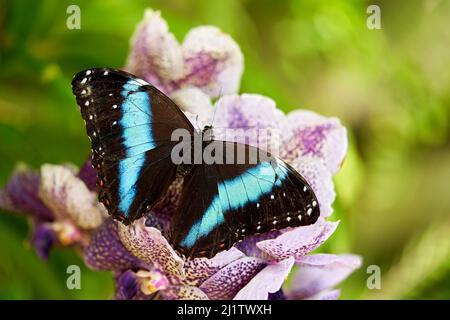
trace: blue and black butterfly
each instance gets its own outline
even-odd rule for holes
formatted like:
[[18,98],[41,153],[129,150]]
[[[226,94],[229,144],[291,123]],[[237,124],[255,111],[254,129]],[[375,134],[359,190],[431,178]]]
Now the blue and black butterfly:
[[[172,150],[180,142],[171,140],[174,129],[186,129],[193,138],[198,132],[175,103],[152,85],[126,72],[107,68],[96,68],[80,72],[73,78],[72,85],[92,146],[92,163],[97,172],[97,184],[100,190],[99,199],[114,218],[128,224],[151,210],[164,196],[169,187],[180,175],[184,177],[183,191],[177,211],[172,219],[169,241],[177,251],[189,257],[211,257],[221,250],[225,250],[246,236],[263,233],[271,230],[312,224],[318,219],[320,212],[316,196],[306,181],[295,169],[276,157],[269,155],[239,164],[225,161],[209,164],[175,164],[171,157]],[[259,149],[248,145],[211,139],[202,142],[201,148],[224,148],[223,158],[227,157],[229,152],[244,150],[246,154],[262,154]]]

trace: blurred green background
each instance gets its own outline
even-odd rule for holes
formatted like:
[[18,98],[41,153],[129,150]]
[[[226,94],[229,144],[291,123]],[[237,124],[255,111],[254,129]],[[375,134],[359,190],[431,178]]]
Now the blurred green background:
[[[321,250],[334,253],[353,252],[364,257],[364,266],[343,283],[343,298],[421,299],[450,298],[450,154],[449,131],[450,91],[450,0],[388,0],[380,1],[344,0],[302,0],[278,1],[260,0],[184,1],[180,0],[142,1],[6,1],[0,0],[0,185],[4,184],[18,162],[25,162],[36,168],[44,162],[57,163],[70,162],[81,165],[90,150],[83,123],[70,88],[71,76],[81,69],[98,66],[120,67],[124,65],[135,25],[142,19],[146,7],[161,10],[173,33],[181,40],[190,28],[203,24],[216,25],[235,39],[243,51],[246,63],[240,92],[254,92],[272,97],[281,109],[307,108],[326,115],[339,117],[349,130],[350,150],[342,170],[336,177],[337,198],[333,218],[342,220],[338,230]],[[29,228],[24,217],[0,212],[0,298],[7,299],[66,299],[112,298],[112,275],[82,268],[82,290],[66,290],[66,267],[71,264],[83,265],[81,259],[71,250],[55,250],[48,263],[41,261],[27,243]],[[368,4],[378,4],[381,9],[382,30],[369,30],[366,26]],[[368,290],[366,284],[368,265],[379,265],[382,271],[381,290]],[[66,9],[72,3],[81,7],[81,30],[68,30]]]

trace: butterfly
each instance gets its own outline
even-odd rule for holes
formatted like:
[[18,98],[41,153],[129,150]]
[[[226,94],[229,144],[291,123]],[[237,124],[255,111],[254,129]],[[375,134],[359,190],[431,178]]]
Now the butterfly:
[[[200,147],[201,151],[211,150],[216,162],[180,163],[173,161],[173,151],[180,142],[173,139],[172,132],[182,129],[194,139],[212,128],[208,126],[201,132],[197,132],[186,116],[172,100],[152,85],[127,72],[108,68],[95,68],[79,72],[73,79],[72,88],[86,125],[87,133],[92,145],[92,164],[97,172],[97,184],[99,188],[99,201],[103,203],[111,216],[127,225],[146,214],[163,198],[169,187],[181,175],[184,181],[179,205],[172,219],[169,241],[175,250],[187,257],[211,257],[220,251],[228,249],[246,236],[264,233],[273,230],[312,224],[319,218],[320,211],[317,199],[310,185],[295,169],[280,159],[267,153],[264,157],[260,149],[246,144],[210,139],[202,140]],[[246,159],[250,159],[250,155],[259,155],[251,161],[228,161],[228,156],[244,152]],[[222,154],[216,150],[225,150]]]

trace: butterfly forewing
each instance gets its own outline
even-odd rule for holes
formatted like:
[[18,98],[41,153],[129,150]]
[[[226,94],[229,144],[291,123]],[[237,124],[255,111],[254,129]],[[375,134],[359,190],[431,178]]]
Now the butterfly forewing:
[[170,154],[174,144],[171,140],[172,131],[181,127],[194,134],[194,129],[182,112],[170,99],[157,89],[144,81],[123,71],[105,68],[96,68],[83,71],[77,74],[72,81],[72,87],[82,114],[92,146],[92,162],[97,172],[97,183],[100,188],[100,199],[114,217],[128,223],[142,215],[147,207],[152,207],[164,194],[175,177],[176,167],[171,161]]

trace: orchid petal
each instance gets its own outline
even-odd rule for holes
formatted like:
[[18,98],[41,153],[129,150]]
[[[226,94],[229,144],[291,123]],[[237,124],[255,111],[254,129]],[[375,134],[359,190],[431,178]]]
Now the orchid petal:
[[145,217],[133,222],[133,224],[126,226],[120,223],[119,226],[119,235],[121,240],[124,245],[133,255],[137,257],[145,263],[150,264],[154,264],[160,269],[168,274],[182,278],[184,278],[184,269],[183,271],[184,262],[176,253],[158,229],[145,226]]
[[266,264],[263,260],[249,257],[244,257],[229,264],[220,270],[215,274],[200,285],[200,289],[206,293],[210,299],[232,299],[240,289],[246,285],[259,271],[263,269]]
[[83,229],[92,229],[98,227],[103,221],[106,216],[106,211],[102,205],[97,201],[97,194],[89,190],[83,182],[83,181],[76,177],[71,170],[63,166],[51,165],[47,164],[42,166],[41,171],[41,183],[39,193],[43,201],[54,213],[57,218],[62,220],[69,219],[73,221],[78,226]]
[[259,148],[263,150],[269,150],[273,153],[277,155],[281,136],[280,128],[284,120],[284,115],[280,110],[276,108],[275,102],[271,99],[257,94],[243,94],[241,95],[227,95],[217,100],[213,126],[216,139],[230,141],[234,141],[251,145]]
[[182,45],[183,56],[184,60],[184,76],[181,82],[181,86],[194,86],[199,88],[213,98],[223,95],[234,93],[238,91],[243,70],[243,55],[237,43],[228,35],[224,33],[218,28],[210,26],[203,26],[192,29],[186,36]]
[[199,118],[202,122],[207,123],[211,123],[211,119],[213,111],[214,110],[209,96],[202,91],[198,88],[194,87],[187,87],[175,91],[171,94],[171,98],[183,111],[188,112],[194,115]]
[[198,287],[190,286],[174,286],[169,287],[166,289],[159,292],[160,299],[165,300],[209,300],[208,296],[200,289]]
[[257,243],[258,248],[264,251],[271,256],[278,260],[284,260],[291,256],[297,259],[303,256],[318,247],[329,238],[336,228],[339,222],[330,222],[319,220],[315,224],[311,225],[298,227],[285,232],[281,235],[274,239],[261,241],[262,242]]
[[168,86],[171,80],[181,77],[183,73],[183,58],[181,48],[174,35],[169,32],[167,23],[161,16],[160,12],[147,9],[145,12],[144,18],[137,28],[132,38],[131,43],[132,48],[127,63],[126,70],[140,77],[156,86],[161,90],[165,92],[169,90]]
[[197,258],[185,261],[185,265],[186,279],[184,279],[183,283],[186,284],[198,286],[202,283],[207,279],[232,262],[244,257],[244,253],[233,247],[231,249],[219,253],[210,259],[204,258]]
[[119,237],[117,223],[111,219],[107,219],[93,234],[89,244],[84,251],[84,258],[87,265],[96,270],[123,270],[136,268],[142,264],[139,259],[132,255],[123,245]]
[[285,130],[283,137],[283,151],[281,155],[283,159],[293,162],[297,159],[302,159],[309,156],[314,158],[316,162],[322,163],[329,171],[333,175],[338,171],[342,163],[347,152],[348,143],[346,130],[337,118],[326,118],[311,111],[301,110],[297,110],[288,114]]
[[316,254],[308,256],[300,257],[296,262],[299,268],[292,282],[292,287],[289,293],[289,296],[296,299],[302,299],[314,296],[325,290],[329,290],[338,284],[350,275],[355,270],[361,266],[361,257],[355,255],[345,254],[340,255],[324,254]]
[[33,232],[32,241],[37,253],[42,259],[47,260],[51,249],[58,244],[58,238],[50,223],[43,223],[38,225],[37,225]]
[[267,300],[270,293],[274,293],[280,290],[280,289],[291,270],[295,262],[293,256],[287,259],[274,264],[271,264],[267,266],[262,270],[244,287],[240,290],[234,298],[236,300]]
[[0,190],[0,207],[6,210],[17,212],[25,213],[35,217],[39,220],[50,221],[53,219],[53,214],[48,207],[47,207],[39,196],[39,188],[41,181],[39,174],[31,170],[23,169],[18,169],[12,176],[4,188]]

